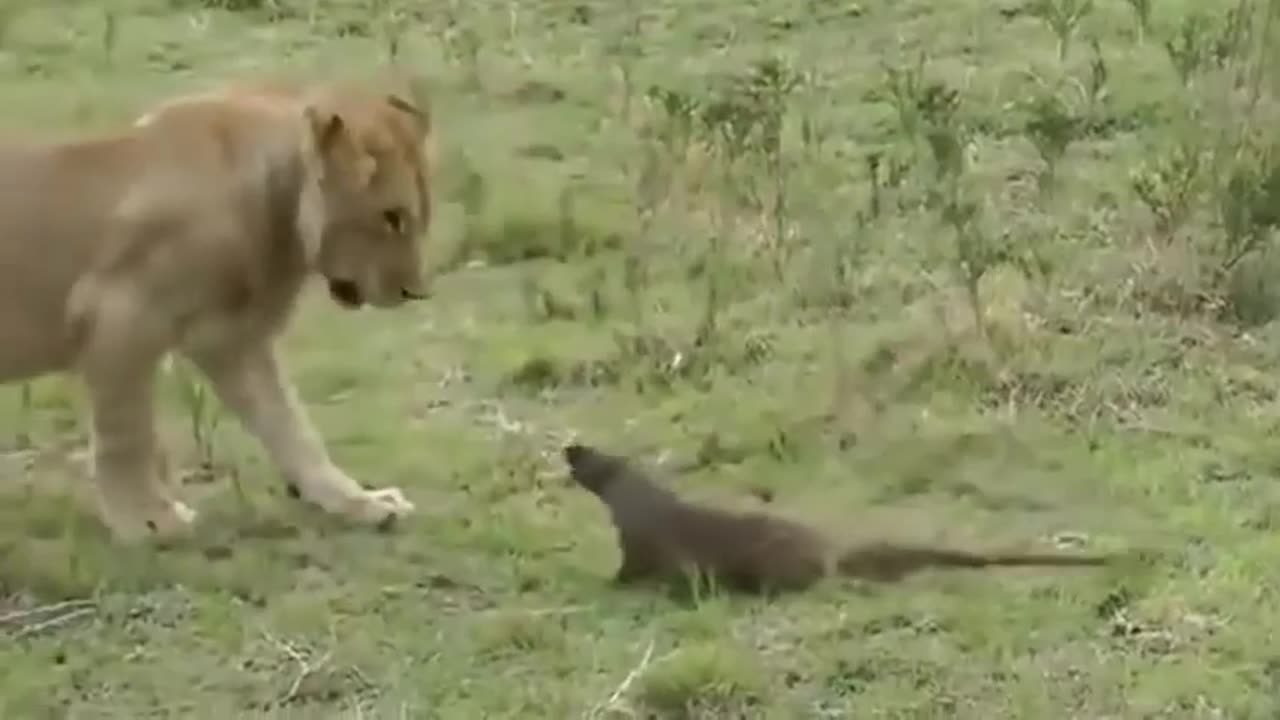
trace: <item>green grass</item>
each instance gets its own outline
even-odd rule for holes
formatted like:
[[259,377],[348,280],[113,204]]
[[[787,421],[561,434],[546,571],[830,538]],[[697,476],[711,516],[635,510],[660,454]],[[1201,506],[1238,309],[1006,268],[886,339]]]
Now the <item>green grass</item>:
[[[389,54],[429,80],[441,137],[437,221],[426,244],[438,291],[432,302],[394,312],[345,313],[311,293],[286,340],[290,369],[336,460],[368,485],[402,485],[420,511],[390,535],[345,527],[289,500],[257,446],[213,404],[196,408],[181,373],[164,378],[169,444],[192,478],[183,491],[203,513],[196,541],[170,550],[113,548],[87,508],[80,395],[60,377],[2,391],[0,420],[0,717],[732,718],[1272,718],[1280,711],[1276,559],[1280,554],[1277,294],[1271,284],[1280,169],[1274,146],[1280,59],[1266,2],[1249,3],[1233,36],[1225,2],[1195,25],[1196,3],[1157,1],[1144,31],[1130,2],[1097,1],[1063,41],[1029,4],[975,0],[498,3],[126,1],[117,10],[10,2],[0,13],[0,106],[8,135],[118,126],[156,99],[262,69],[354,74],[377,68]],[[695,469],[669,478],[683,494],[745,508],[766,488],[775,507],[843,534],[1018,546],[1073,532],[1094,549],[1147,548],[1147,561],[1114,571],[932,573],[892,587],[830,582],[807,594],[770,601],[716,596],[688,606],[657,594],[608,588],[618,555],[599,503],[568,485],[557,451],[567,437]],[[70,599],[93,602],[60,624],[4,614]],[[1070,2],[1055,0],[1046,16],[1070,17]]]

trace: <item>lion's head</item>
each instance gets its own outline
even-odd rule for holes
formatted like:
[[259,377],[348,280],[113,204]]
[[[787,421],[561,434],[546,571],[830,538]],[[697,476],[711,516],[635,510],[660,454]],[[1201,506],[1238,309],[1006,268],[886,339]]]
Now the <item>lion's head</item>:
[[368,304],[378,307],[390,307],[427,296],[420,266],[419,237],[428,229],[431,213],[426,153],[431,127],[425,112],[397,95],[343,95],[331,95],[308,104],[305,111],[312,138],[322,213],[314,259],[315,269],[326,279],[331,297],[342,306],[353,308]]

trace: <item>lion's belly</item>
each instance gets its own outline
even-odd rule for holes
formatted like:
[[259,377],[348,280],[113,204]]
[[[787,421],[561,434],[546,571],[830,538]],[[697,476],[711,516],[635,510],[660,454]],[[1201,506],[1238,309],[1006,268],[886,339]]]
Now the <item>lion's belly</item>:
[[[0,305],[0,382],[7,382],[44,373],[65,369],[71,361],[71,344],[66,322],[66,300],[76,274],[65,264],[67,260],[49,247],[29,248],[24,253],[17,243],[0,236],[0,265],[3,269],[3,301]],[[5,230],[0,220],[0,231]]]
[[71,361],[70,347],[64,338],[60,324],[52,325],[32,322],[33,318],[20,312],[20,307],[7,304],[0,308],[0,383],[6,383],[35,377],[39,375],[66,369]]

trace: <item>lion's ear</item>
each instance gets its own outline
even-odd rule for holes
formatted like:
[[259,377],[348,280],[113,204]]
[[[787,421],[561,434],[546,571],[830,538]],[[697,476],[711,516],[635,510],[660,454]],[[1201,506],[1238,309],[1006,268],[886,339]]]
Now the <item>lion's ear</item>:
[[432,133],[432,122],[429,95],[429,83],[423,75],[402,67],[396,67],[390,72],[389,84],[383,86],[386,91],[385,100],[390,106],[415,118],[417,131],[421,140],[425,140]]
[[304,111],[317,148],[322,152],[328,152],[346,130],[346,126],[342,117],[338,113],[321,109],[313,105],[308,105]]
[[419,101],[411,101],[397,94],[390,94],[385,97],[388,104],[392,107],[413,117],[416,122],[420,136],[425,137],[431,133],[431,119],[429,113]]

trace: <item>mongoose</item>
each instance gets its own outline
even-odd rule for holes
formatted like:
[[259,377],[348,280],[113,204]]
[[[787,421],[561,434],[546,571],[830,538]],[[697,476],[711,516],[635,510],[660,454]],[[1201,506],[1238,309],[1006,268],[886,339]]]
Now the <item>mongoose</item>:
[[840,549],[815,529],[789,519],[758,512],[738,513],[690,503],[655,483],[647,473],[629,459],[574,442],[561,450],[574,482],[595,494],[609,510],[621,545],[622,560],[613,582],[624,585],[643,580],[686,582],[698,574],[712,578],[716,584],[730,590],[750,593],[801,590],[832,574],[891,583],[928,567],[975,568],[990,566],[1093,566],[1105,564],[1110,558],[1102,556],[1023,553],[986,553],[879,542]]

